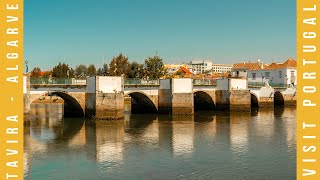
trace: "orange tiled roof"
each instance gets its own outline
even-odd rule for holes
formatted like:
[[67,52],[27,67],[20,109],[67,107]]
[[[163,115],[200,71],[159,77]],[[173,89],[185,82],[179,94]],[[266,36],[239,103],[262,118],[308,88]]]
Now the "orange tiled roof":
[[191,72],[187,69],[185,67],[181,67],[177,72],[177,73],[182,71],[185,75],[190,75],[193,73]]
[[284,64],[287,66],[285,67],[297,67],[297,62],[296,61],[292,59],[288,59]]
[[247,62],[241,63],[237,63],[233,65],[233,69],[244,69],[253,70],[270,69],[277,69],[291,67],[295,67],[297,66],[297,62],[296,61],[292,59],[289,59],[283,63],[272,63],[268,65],[269,64],[262,64],[257,62],[253,63],[245,63]]
[[277,69],[291,67],[295,67],[297,66],[297,62],[296,61],[292,59],[289,59],[283,63],[273,63],[265,67],[264,69]]
[[260,63],[253,63],[249,62],[249,63],[244,62],[242,63],[236,63],[233,65],[233,69],[244,69],[257,70],[262,69],[260,65]]
[[45,74],[51,72],[49,71],[41,71],[40,74],[40,76],[44,76]]

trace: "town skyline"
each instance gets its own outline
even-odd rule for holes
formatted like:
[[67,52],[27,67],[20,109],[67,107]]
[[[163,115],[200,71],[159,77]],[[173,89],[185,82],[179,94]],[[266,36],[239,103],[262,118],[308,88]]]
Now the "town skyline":
[[[289,59],[291,59],[295,60],[297,59],[290,57],[286,57],[288,58],[280,59],[272,59],[268,61],[259,58],[251,60],[244,60],[232,61],[232,63],[221,62],[215,61],[211,59],[196,59],[184,60],[180,60],[169,62],[168,62],[164,59],[163,58],[164,65],[189,65],[194,61],[211,61],[213,66],[214,65],[222,64],[227,65],[232,65],[240,63],[247,63],[260,62],[266,64],[266,65],[274,63],[281,63]],[[57,63],[52,65],[53,66],[45,66],[48,68],[44,68],[38,65],[32,66],[29,65],[29,61],[26,59],[28,62],[28,72],[32,71],[32,69],[37,68],[39,68],[45,71],[49,70],[49,71],[58,64],[60,63],[68,65],[71,68],[75,68],[80,65],[84,65],[88,66],[93,65],[97,68],[102,68],[104,64],[110,64],[113,58],[114,58],[121,54],[125,56],[127,56],[125,54],[121,53],[117,54],[119,55],[113,56],[110,60],[106,60],[102,62],[98,63],[94,63],[93,61],[89,61],[86,63],[69,63],[67,59],[61,59],[61,61],[57,61]],[[159,55],[156,55],[147,57],[143,60],[139,61],[133,60],[129,58],[128,59],[130,63],[135,62],[136,62],[143,65],[144,61],[151,57],[157,56]],[[158,57],[162,58],[161,56]]]
[[[127,1],[96,1],[99,3],[89,3],[89,1],[63,1],[59,0],[50,2],[30,1],[25,4],[25,58],[29,63],[29,67],[38,66],[44,70],[54,66],[59,62],[64,62],[74,66],[78,64],[93,64],[98,67],[110,62],[114,56],[123,53],[131,60],[141,63],[150,56],[158,55],[163,58],[165,64],[188,62],[194,60],[211,60],[215,63],[232,64],[241,61],[253,61],[260,59],[266,63],[279,62],[289,58],[296,59],[295,50],[295,4],[288,0],[280,1],[257,2],[252,0],[244,2],[232,1],[234,2],[202,1],[201,3],[193,1],[170,1],[152,2],[143,0],[135,2]],[[68,13],[71,8],[73,13]]]

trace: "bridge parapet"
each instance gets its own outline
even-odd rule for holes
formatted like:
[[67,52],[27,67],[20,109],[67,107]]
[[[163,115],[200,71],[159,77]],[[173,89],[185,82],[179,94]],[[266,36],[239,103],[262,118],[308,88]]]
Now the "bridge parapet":
[[123,77],[115,77],[97,76],[95,77],[89,77],[87,80],[86,101],[85,112],[85,116],[89,118],[96,119],[124,119],[124,100]]
[[161,79],[160,81],[159,94],[159,112],[162,113],[176,115],[191,115],[195,112],[194,111],[193,88],[192,79],[188,78],[175,78],[171,79]]
[[258,88],[268,86],[270,86],[274,88],[282,88],[286,89],[287,88],[291,88],[292,86],[291,84],[279,83],[268,83],[262,82],[264,83],[260,82],[248,82],[248,87],[251,88]]

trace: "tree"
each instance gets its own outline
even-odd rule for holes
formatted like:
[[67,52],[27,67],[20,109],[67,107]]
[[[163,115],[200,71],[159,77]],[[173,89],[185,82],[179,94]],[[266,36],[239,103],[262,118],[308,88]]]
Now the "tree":
[[46,71],[43,75],[42,77],[49,78],[50,76],[51,74],[52,76],[52,71]]
[[75,76],[75,70],[72,68],[70,68],[69,71],[69,78],[74,78]]
[[105,63],[103,66],[103,70],[102,68],[103,71],[102,71],[105,76],[108,76],[109,74],[109,69],[108,64]]
[[96,67],[92,64],[90,64],[87,69],[87,76],[93,77],[91,76],[96,76],[97,72],[96,71]]
[[97,76],[104,76],[103,69],[104,68],[98,68],[97,72]]
[[158,56],[152,56],[154,57],[149,57],[149,58],[145,60],[145,72],[147,76],[151,79],[158,79],[163,76],[166,75],[166,69],[164,68],[163,59]]
[[76,65],[75,72],[75,77],[80,78],[86,78],[87,74],[87,69],[86,65],[81,64],[77,66]]
[[128,57],[125,56],[121,54],[120,53],[117,57],[113,57],[113,58],[110,64],[109,75],[113,76],[117,76],[126,75],[129,67],[129,64]]
[[144,74],[144,69],[143,64],[140,64],[136,62],[133,62],[129,64],[129,68],[127,73],[127,77],[130,78],[142,78]]
[[59,61],[59,64],[53,68],[52,72],[52,76],[54,77],[61,78],[67,78],[68,76],[68,70],[70,69],[68,65],[64,63],[61,64]]
[[41,75],[41,69],[39,67],[35,67],[31,72],[30,78],[31,77],[40,77]]
[[102,68],[99,68],[97,72],[97,75],[102,76],[108,76],[109,74],[109,69],[108,64],[104,63]]

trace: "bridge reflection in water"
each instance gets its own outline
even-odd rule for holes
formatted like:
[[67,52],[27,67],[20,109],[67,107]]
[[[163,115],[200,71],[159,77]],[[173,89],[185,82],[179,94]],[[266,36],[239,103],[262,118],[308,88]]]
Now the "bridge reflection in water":
[[63,104],[33,104],[31,110],[31,125],[25,127],[25,159],[26,179],[41,179],[45,177],[60,179],[86,179],[119,178],[126,179],[134,177],[139,178],[146,178],[151,176],[155,178],[197,178],[201,176],[205,179],[218,177],[222,179],[231,179],[236,175],[240,178],[257,178],[268,177],[276,179],[280,177],[285,177],[289,179],[295,178],[295,108],[277,108],[273,111],[261,110],[248,113],[197,111],[194,116],[185,117],[161,115],[142,115],[125,112],[125,120],[111,121],[99,121],[95,123],[90,123],[80,118],[63,118]]

